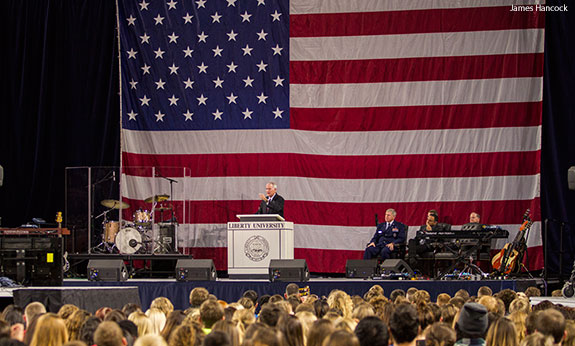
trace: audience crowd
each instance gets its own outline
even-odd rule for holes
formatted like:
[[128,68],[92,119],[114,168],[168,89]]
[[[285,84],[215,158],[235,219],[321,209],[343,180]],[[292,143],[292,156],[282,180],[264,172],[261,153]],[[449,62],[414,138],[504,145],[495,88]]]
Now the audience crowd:
[[448,346],[453,345],[524,346],[575,345],[575,310],[545,300],[533,306],[528,298],[541,295],[539,289],[530,286],[524,293],[506,289],[496,293],[484,285],[473,295],[462,289],[452,297],[444,292],[433,302],[428,291],[411,288],[406,291],[397,289],[387,294],[380,285],[374,285],[362,296],[351,296],[342,290],[334,289],[327,298],[311,294],[301,295],[299,287],[292,283],[280,294],[258,296],[254,290],[247,290],[236,303],[219,300],[202,287],[195,287],[189,294],[190,307],[184,311],[175,310],[169,299],[162,297],[155,298],[148,310],[143,312],[137,304],[126,304],[120,311],[103,306],[93,314],[73,305],[63,305],[57,313],[48,312],[41,302],[32,302],[24,308],[10,304],[3,310],[0,320],[0,345],[61,346],[132,346],[212,346],[216,345],[245,346],[368,346],[405,345]]

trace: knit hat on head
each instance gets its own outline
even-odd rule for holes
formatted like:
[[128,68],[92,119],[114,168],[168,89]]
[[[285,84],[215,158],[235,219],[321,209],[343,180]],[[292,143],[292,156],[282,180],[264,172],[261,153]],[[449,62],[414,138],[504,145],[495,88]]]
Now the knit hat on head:
[[486,333],[488,326],[488,320],[487,309],[483,305],[476,303],[466,303],[462,308],[457,324],[459,330],[469,335],[483,335]]

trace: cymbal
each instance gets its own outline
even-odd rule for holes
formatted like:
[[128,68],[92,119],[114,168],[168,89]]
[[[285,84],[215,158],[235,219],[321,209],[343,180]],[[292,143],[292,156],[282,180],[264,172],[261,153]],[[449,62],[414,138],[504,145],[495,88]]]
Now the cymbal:
[[161,194],[163,195],[157,195],[149,197],[144,200],[145,203],[162,202],[167,200],[169,199],[169,195]]
[[172,210],[172,207],[170,206],[163,206],[155,208],[156,211],[161,211]]
[[109,199],[105,200],[103,200],[99,203],[103,206],[112,209],[125,209],[130,207],[130,205],[128,203],[121,201]]

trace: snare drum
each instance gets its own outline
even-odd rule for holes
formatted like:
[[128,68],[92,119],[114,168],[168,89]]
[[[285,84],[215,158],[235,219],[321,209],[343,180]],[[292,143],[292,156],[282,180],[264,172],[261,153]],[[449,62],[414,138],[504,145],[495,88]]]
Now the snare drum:
[[110,243],[114,243],[116,238],[116,235],[119,231],[119,222],[115,221],[109,221],[104,224],[104,241]]
[[149,224],[151,221],[151,214],[148,210],[139,209],[135,211],[133,215],[134,223],[139,224]]

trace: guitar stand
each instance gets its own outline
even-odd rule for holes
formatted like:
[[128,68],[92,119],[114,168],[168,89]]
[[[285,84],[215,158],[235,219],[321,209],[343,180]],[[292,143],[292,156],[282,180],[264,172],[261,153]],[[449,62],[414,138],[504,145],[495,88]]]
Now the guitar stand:
[[528,275],[530,279],[534,279],[534,277],[531,273],[527,268],[524,263],[520,262],[522,263],[519,263],[519,273],[521,273],[521,270],[524,269],[526,274]]

